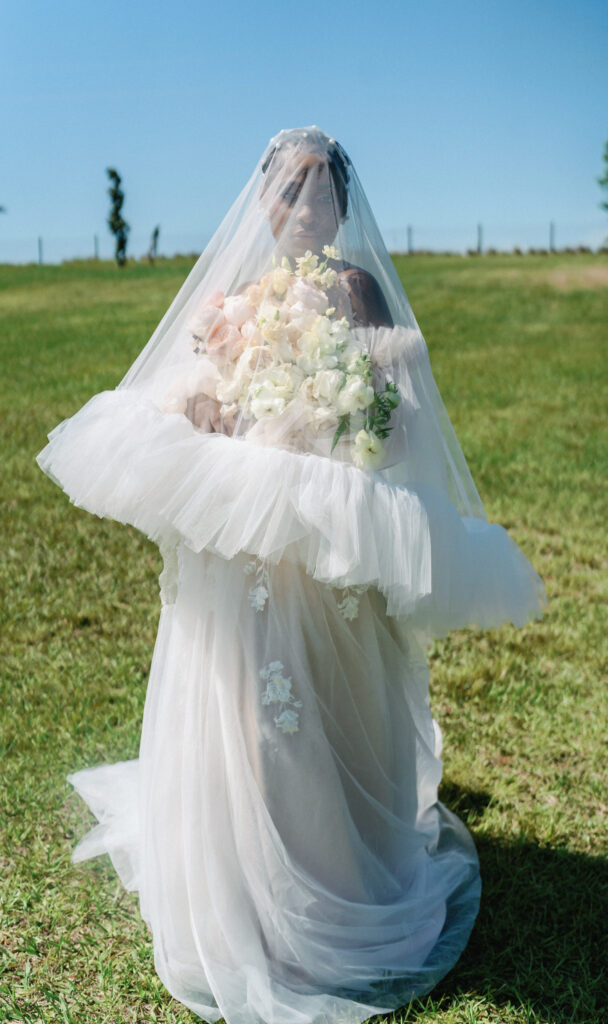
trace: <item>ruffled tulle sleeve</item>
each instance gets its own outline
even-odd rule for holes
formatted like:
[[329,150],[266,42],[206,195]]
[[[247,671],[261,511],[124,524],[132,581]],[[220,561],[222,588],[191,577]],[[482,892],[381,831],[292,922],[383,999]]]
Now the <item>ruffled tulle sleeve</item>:
[[339,587],[362,585],[375,587],[386,597],[388,615],[410,617],[413,623],[435,636],[468,624],[486,628],[510,621],[519,626],[541,613],[545,600],[543,583],[528,560],[501,526],[459,515],[452,503],[431,487],[413,487],[388,481],[383,475],[311,453],[296,453],[217,433],[202,433],[183,414],[163,412],[137,389],[125,387],[97,394],[79,411],[50,432],[49,442],[36,458],[40,468],[64,490],[74,504],[94,514],[131,524],[165,549],[180,541],[196,552],[207,549],[228,560],[241,551],[276,562],[283,558],[298,562],[314,579]]

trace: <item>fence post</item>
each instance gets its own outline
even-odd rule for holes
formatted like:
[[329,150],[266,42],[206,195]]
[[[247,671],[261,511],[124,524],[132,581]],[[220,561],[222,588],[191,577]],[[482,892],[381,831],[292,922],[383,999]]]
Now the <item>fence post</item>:
[[483,234],[482,225],[478,223],[477,228],[477,250],[478,254],[482,255],[483,245]]
[[94,238],[94,258],[95,260],[99,260],[99,252],[98,237],[95,233]]
[[39,235],[38,240],[38,262],[41,266],[43,263],[43,246],[42,239]]
[[552,220],[550,223],[550,231],[549,248],[550,252],[555,252],[555,225]]
[[407,240],[408,254],[411,254],[413,250],[413,231],[412,227],[408,224],[407,231]]

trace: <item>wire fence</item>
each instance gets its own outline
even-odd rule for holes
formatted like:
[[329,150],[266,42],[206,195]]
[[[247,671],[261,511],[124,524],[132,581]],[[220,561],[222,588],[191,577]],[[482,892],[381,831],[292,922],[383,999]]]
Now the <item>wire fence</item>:
[[[451,225],[432,225],[412,224],[401,227],[388,227],[382,233],[387,248],[393,253],[474,253],[581,250],[596,252],[608,248],[608,222],[574,223],[553,221],[546,223],[486,223]],[[81,236],[55,236],[42,233],[36,237],[7,238],[0,235],[0,264],[58,264],[65,261],[91,259],[110,260],[114,259],[114,245],[112,236],[106,230]],[[179,254],[197,256],[202,252],[210,237],[203,232],[163,232],[161,228],[158,249],[158,256],[170,257]],[[127,256],[139,259],[145,257],[150,247],[151,235],[132,233],[128,240]]]

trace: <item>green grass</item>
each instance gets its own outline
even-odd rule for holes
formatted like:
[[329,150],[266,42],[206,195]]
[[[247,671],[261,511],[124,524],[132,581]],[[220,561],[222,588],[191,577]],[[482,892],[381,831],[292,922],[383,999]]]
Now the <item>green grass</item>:
[[[608,616],[606,610],[606,330],[608,315],[608,258],[603,255],[550,256],[404,257],[395,260],[430,350],[435,375],[490,517],[506,526],[544,578],[550,603],[544,618],[521,630],[456,631],[431,649],[433,708],[445,734],[443,799],[470,827],[480,852],[484,890],[481,911],[468,947],[455,968],[429,997],[394,1015],[397,1022],[584,1024],[608,1020],[608,983],[605,963],[608,896],[608,839],[605,749]],[[178,259],[119,271],[111,264],[82,263],[55,267],[0,267],[3,462],[2,629],[2,964],[0,976],[0,1020],[36,1022],[193,1022],[197,1018],[169,996],[154,972],[151,938],[139,916],[137,895],[124,892],[107,857],[74,867],[68,855],[94,819],[64,778],[70,770],[137,756],[146,683],[158,618],[159,551],[134,530],[75,509],[34,463],[48,431],[97,392],[116,385],[160,319],[192,264]]]

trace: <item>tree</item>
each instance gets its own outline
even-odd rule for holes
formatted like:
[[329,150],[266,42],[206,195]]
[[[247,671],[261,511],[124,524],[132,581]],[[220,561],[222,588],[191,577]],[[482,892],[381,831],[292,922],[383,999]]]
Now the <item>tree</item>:
[[115,247],[115,257],[119,267],[125,266],[126,260],[127,236],[130,229],[128,224],[124,219],[121,212],[125,197],[121,187],[121,178],[117,171],[111,167],[106,170],[112,186],[107,190],[112,202],[110,214],[107,221],[108,225],[116,240]]
[[[598,182],[602,188],[608,190],[608,142],[606,140],[603,157],[605,165],[604,173],[602,177],[597,179]],[[600,203],[601,208],[608,210],[608,195],[606,199]]]
[[160,229],[160,225],[157,225],[154,229],[152,235],[149,249],[147,254],[147,258],[152,265],[157,255],[158,243]]

